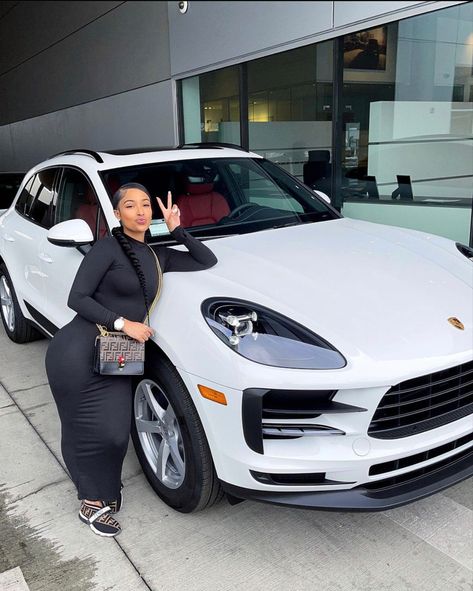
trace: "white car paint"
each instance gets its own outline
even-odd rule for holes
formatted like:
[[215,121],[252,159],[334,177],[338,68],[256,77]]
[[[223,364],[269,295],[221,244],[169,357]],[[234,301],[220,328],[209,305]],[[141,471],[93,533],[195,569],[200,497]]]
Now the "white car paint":
[[[167,273],[164,277],[165,288],[152,317],[156,343],[178,369],[196,406],[207,437],[218,477],[236,487],[269,492],[327,491],[327,485],[279,485],[258,483],[250,474],[250,470],[279,474],[325,472],[326,478],[337,482],[330,490],[346,490],[387,476],[369,476],[370,466],[422,452],[448,443],[472,433],[471,415],[413,436],[390,440],[373,438],[366,434],[377,405],[392,385],[473,360],[473,265],[449,240],[414,231],[343,218],[209,240],[207,244],[218,257],[218,265],[198,273]],[[216,337],[203,318],[200,307],[204,299],[215,296],[235,298],[262,305],[292,319],[328,340],[348,361],[342,369],[304,370],[261,365],[237,354]],[[74,314],[66,307],[67,296],[82,256],[77,250],[58,247],[47,242],[45,230],[19,217],[13,206],[0,220],[0,256],[8,267],[25,317],[32,319],[22,300],[32,301],[51,323],[62,327]],[[320,416],[311,422],[343,430],[345,437],[304,436],[297,439],[265,440],[263,455],[247,447],[242,428],[242,392],[247,388],[338,390],[334,401],[366,408],[366,412]],[[98,172],[124,165],[124,156],[104,155],[104,165],[80,154],[48,160],[47,166],[74,163],[90,176],[110,227],[117,225],[110,202]],[[211,149],[152,153],[128,156],[127,165],[208,157],[259,158],[255,154]],[[228,406],[216,404],[199,396],[199,383],[226,393]],[[455,454],[452,450],[438,456],[388,474],[406,474]],[[447,321],[451,316],[461,319],[465,330],[458,330]],[[471,441],[455,451],[471,448]],[[44,163],[26,175],[24,182]]]

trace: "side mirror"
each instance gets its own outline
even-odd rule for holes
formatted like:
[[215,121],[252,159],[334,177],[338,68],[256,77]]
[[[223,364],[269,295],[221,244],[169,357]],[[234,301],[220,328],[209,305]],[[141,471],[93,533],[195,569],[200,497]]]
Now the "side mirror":
[[323,200],[329,204],[331,204],[331,200],[329,196],[325,193],[319,190],[315,190],[314,188],[314,193],[323,199]]
[[55,225],[48,231],[47,238],[49,242],[57,246],[74,247],[83,246],[91,243],[94,241],[94,237],[88,224],[83,219],[74,219],[61,222]]

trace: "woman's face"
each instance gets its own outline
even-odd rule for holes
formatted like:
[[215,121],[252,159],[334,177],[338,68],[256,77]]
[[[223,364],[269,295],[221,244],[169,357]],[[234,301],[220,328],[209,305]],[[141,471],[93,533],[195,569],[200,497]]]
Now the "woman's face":
[[149,228],[152,217],[152,209],[150,200],[147,194],[136,188],[129,188],[120,201],[115,212],[117,219],[121,220],[123,228],[132,233],[143,233]]

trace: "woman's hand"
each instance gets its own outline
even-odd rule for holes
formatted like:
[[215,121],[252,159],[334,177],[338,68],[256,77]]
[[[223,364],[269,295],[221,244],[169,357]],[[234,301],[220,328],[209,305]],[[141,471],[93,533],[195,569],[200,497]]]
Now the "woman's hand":
[[123,332],[130,337],[142,343],[148,340],[154,333],[153,329],[152,329],[147,325],[139,322],[135,322],[131,321],[125,319],[125,323],[123,328]]
[[157,196],[157,201],[160,208],[163,214],[164,219],[169,230],[171,233],[176,227],[180,225],[180,214],[178,206],[176,204],[172,205],[172,196],[171,191],[168,191],[167,196],[167,207],[165,207],[161,199]]

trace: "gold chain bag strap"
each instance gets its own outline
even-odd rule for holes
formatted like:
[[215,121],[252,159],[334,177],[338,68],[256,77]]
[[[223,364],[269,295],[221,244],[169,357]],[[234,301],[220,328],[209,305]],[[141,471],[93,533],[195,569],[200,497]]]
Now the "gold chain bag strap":
[[[141,375],[144,373],[145,351],[145,343],[141,343],[122,332],[108,331],[106,327],[96,324],[100,332],[95,341],[94,370],[97,374],[106,375]],[[163,276],[160,264],[158,258],[153,250],[149,247],[155,258],[158,272],[158,290],[150,308],[142,323],[150,323],[150,314],[153,310],[160,296],[163,283]]]

